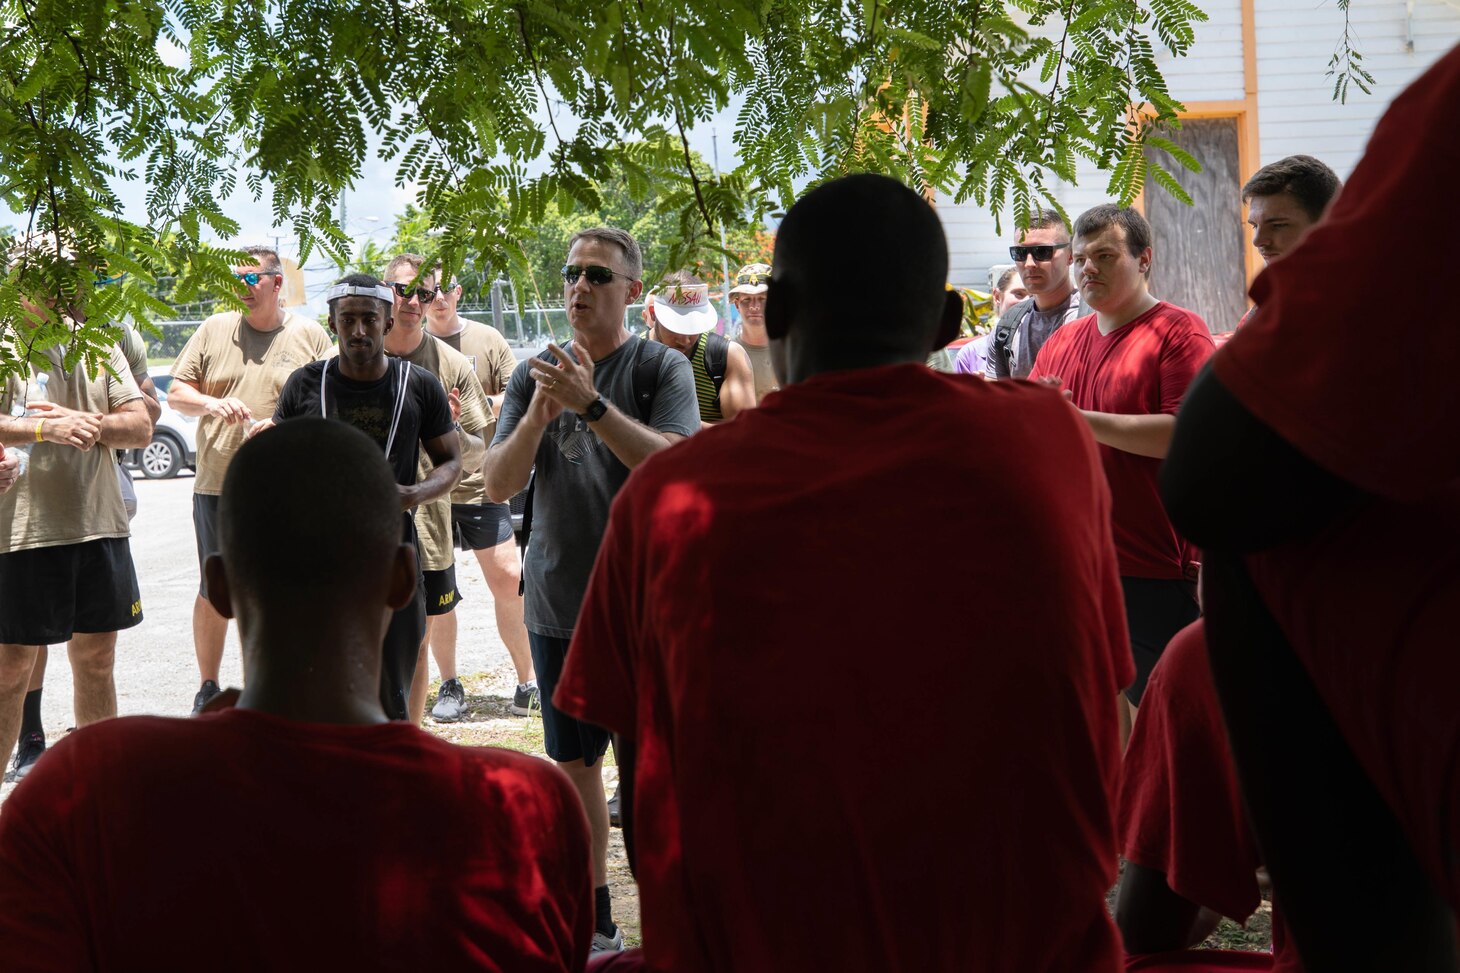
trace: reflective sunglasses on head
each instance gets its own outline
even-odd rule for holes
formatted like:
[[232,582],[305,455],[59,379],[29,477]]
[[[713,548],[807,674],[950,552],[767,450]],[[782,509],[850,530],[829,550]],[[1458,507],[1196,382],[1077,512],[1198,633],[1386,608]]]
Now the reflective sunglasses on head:
[[614,277],[621,277],[629,281],[635,280],[631,276],[613,271],[609,268],[595,265],[583,266],[569,264],[561,268],[562,277],[566,284],[571,285],[576,284],[580,276],[585,277],[591,285],[601,286],[610,283]]
[[409,300],[413,292],[421,304],[429,303],[434,300],[438,292],[436,288],[430,288],[419,286],[412,290],[408,283],[392,283],[388,285],[401,300]]
[[1022,264],[1031,255],[1036,262],[1046,262],[1052,259],[1056,251],[1069,247],[1070,243],[1066,242],[1050,245],[1014,245],[1009,247],[1009,253],[1012,260],[1017,264]]
[[744,285],[756,286],[768,283],[771,275],[767,272],[750,272],[739,274],[736,279],[737,286]]
[[270,277],[283,276],[275,272],[249,272],[247,273],[235,273],[235,278],[251,286],[257,286],[262,279],[266,277]]

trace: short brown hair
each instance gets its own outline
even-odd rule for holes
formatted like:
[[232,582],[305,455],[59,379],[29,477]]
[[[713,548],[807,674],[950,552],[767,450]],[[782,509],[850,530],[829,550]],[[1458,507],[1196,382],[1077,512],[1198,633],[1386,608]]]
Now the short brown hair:
[[1046,208],[1037,210],[1030,215],[1030,223],[1025,231],[1039,229],[1057,229],[1063,231],[1068,238],[1070,231],[1067,221],[1055,210]]
[[1242,187],[1242,201],[1247,202],[1253,197],[1266,197],[1286,193],[1294,197],[1313,221],[1317,222],[1341,187],[1341,182],[1333,170],[1316,158],[1305,155],[1294,155],[1263,166]]
[[267,246],[256,245],[244,248],[242,252],[252,258],[264,273],[282,274],[282,265],[277,251]]
[[1018,272],[1018,266],[1010,266],[1001,272],[998,276],[995,284],[994,289],[1001,291],[1006,290],[1011,280]]
[[1120,207],[1113,204],[1100,204],[1082,213],[1075,221],[1074,235],[1087,237],[1098,233],[1112,226],[1122,227],[1129,252],[1134,256],[1139,256],[1141,252],[1152,245],[1152,231],[1149,222],[1138,212],[1130,207]]
[[642,256],[639,246],[632,235],[621,229],[605,226],[599,226],[578,231],[570,238],[568,246],[569,253],[580,239],[589,239],[611,244],[620,248],[624,255],[627,275],[634,280],[640,280],[642,273]]
[[[425,260],[423,256],[412,253],[401,253],[392,258],[387,265],[383,277],[388,280],[395,271],[402,266],[409,266],[414,276],[420,274]],[[431,272],[435,272],[434,267]]]

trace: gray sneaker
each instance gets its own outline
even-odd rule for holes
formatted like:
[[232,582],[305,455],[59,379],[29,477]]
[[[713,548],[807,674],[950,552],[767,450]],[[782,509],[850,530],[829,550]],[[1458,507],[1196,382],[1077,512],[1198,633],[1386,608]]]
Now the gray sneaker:
[[192,712],[192,716],[201,714],[205,706],[222,692],[220,686],[214,680],[204,680],[200,689],[195,696]]
[[437,701],[431,711],[431,717],[438,722],[457,722],[464,716],[466,711],[464,690],[458,679],[452,678],[441,683]]
[[541,713],[541,703],[540,690],[535,680],[527,684],[521,684],[517,686],[509,711],[515,715],[528,716],[535,712]]
[[590,950],[590,954],[604,952],[616,952],[624,950],[624,937],[621,929],[615,928],[614,935],[610,937],[600,932],[595,931]]

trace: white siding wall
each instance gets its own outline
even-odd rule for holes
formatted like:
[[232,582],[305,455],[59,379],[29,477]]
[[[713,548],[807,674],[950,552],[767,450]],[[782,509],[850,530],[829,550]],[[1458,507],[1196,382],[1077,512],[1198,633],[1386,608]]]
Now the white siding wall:
[[1260,165],[1294,154],[1316,155],[1345,179],[1356,164],[1376,122],[1392,99],[1460,40],[1460,8],[1443,0],[1414,0],[1412,20],[1413,52],[1406,50],[1406,3],[1402,0],[1354,0],[1350,9],[1355,48],[1363,55],[1362,65],[1376,78],[1371,95],[1350,85],[1346,104],[1332,100],[1333,84],[1326,76],[1329,61],[1343,33],[1343,14],[1334,3],[1314,0],[1256,0]]
[[[1415,0],[1412,24],[1415,52],[1406,51],[1405,0],[1353,0],[1351,19],[1364,66],[1377,78],[1372,96],[1351,87],[1347,104],[1334,103],[1326,66],[1342,33],[1343,16],[1332,0],[1256,0],[1260,165],[1298,152],[1318,156],[1346,177],[1358,159],[1374,124],[1391,99],[1460,40],[1460,0]],[[1212,0],[1201,4],[1210,20],[1197,26],[1197,39],[1188,57],[1159,59],[1172,95],[1183,102],[1240,100],[1244,97],[1240,0]],[[995,232],[993,218],[972,204],[944,202],[939,207],[950,246],[952,281],[959,285],[986,286],[988,267],[1007,262],[1009,216],[1005,214],[1003,236]],[[1107,175],[1085,164],[1080,169],[1078,185],[1062,187],[1060,201],[1072,215],[1106,200]]]

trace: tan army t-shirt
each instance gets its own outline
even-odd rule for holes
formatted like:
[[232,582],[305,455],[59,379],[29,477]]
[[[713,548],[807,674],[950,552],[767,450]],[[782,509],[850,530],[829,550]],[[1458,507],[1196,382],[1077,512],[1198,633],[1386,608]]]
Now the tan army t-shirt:
[[[437,376],[447,391],[458,390],[460,399],[459,426],[467,433],[489,442],[487,408],[482,387],[468,359],[426,332],[420,344],[412,354],[403,357],[414,365]],[[449,568],[454,562],[450,505],[452,498],[448,495],[417,508],[416,522],[422,571],[440,571]],[[422,449],[419,454],[418,481],[428,475],[433,465]],[[463,474],[469,466],[463,455]],[[480,477],[480,464],[478,459],[475,472]]]
[[[292,312],[286,312],[282,326],[271,332],[259,332],[246,324],[240,312],[226,312],[210,316],[195,332],[172,367],[173,380],[188,383],[203,394],[215,398],[236,397],[247,405],[257,421],[271,418],[284,383],[295,369],[326,356],[332,345],[329,336],[323,327]],[[247,424],[230,424],[206,414],[198,422],[195,493],[210,495],[221,494],[224,476],[233,455],[246,439]]]
[[735,342],[745,349],[750,360],[753,372],[754,392],[757,405],[771,392],[778,390],[779,386],[770,357],[768,346],[751,345],[737,338]]
[[[465,356],[472,365],[486,396],[495,396],[503,393],[517,362],[509,344],[497,329],[489,325],[460,318],[464,327],[456,334],[439,339]],[[479,469],[466,472],[451,496],[452,503],[479,504],[487,502],[483,472]],[[494,433],[496,417],[488,409],[488,430],[484,440],[489,444]]]
[[[118,481],[115,450],[99,446],[83,451],[67,445],[46,442],[31,444],[30,466],[9,492],[0,497],[0,553],[82,543],[93,539],[129,537],[129,527]],[[52,361],[45,398],[70,409],[107,414],[142,396],[121,349],[112,345],[107,368],[99,369],[94,379],[89,376],[84,362],[69,374],[62,370],[62,349],[51,349],[44,353]],[[0,416],[9,417],[13,405],[38,397],[39,387],[33,370],[29,375],[9,378],[0,395]]]

